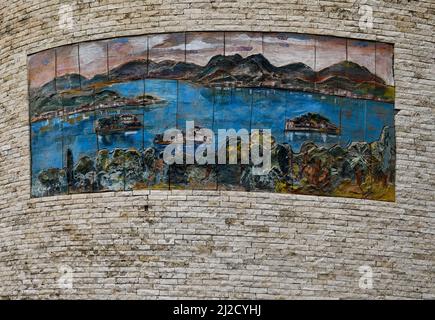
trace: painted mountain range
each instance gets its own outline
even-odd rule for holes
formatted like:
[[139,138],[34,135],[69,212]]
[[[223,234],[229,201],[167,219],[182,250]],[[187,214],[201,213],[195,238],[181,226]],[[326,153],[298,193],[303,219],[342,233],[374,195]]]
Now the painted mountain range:
[[319,93],[390,102],[394,102],[394,87],[388,85],[379,77],[373,74],[366,68],[350,61],[344,61],[333,65],[317,72],[303,63],[294,63],[279,67],[274,66],[260,53],[243,58],[239,53],[232,56],[216,55],[204,66],[189,63],[167,60],[157,63],[151,60],[134,60],[110,70],[108,74],[99,74],[89,79],[77,74],[68,74],[57,78],[37,89],[32,89],[30,93],[31,108],[35,114],[42,112],[41,108],[45,106],[44,111],[51,111],[46,108],[47,101],[59,100],[59,92],[77,89],[88,90],[97,88],[102,84],[110,82],[122,82],[149,78],[172,79],[189,81],[207,86],[221,87],[225,86],[246,87],[262,87]]

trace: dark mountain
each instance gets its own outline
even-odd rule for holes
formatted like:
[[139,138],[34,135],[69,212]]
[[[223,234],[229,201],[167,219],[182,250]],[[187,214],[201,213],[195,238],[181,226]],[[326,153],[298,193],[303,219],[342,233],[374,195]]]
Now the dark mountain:
[[201,67],[191,63],[180,62],[169,60],[162,61],[158,63],[150,60],[148,67],[148,77],[151,78],[177,79],[184,80],[189,80],[193,78],[201,69]]
[[267,73],[275,72],[279,69],[271,64],[262,54],[257,54],[246,57],[243,62],[243,63],[249,66],[260,69],[264,72],[269,72]]
[[32,114],[41,109],[46,105],[52,103],[53,98],[56,94],[57,90],[56,89],[56,81],[55,79],[45,84],[39,88],[29,88],[29,99],[30,113]]
[[43,100],[53,95],[58,91],[77,89],[79,89],[81,83],[85,83],[87,80],[86,78],[78,74],[68,74],[57,78],[45,84],[41,87],[37,89],[31,89],[29,93],[31,100]]
[[131,80],[138,80],[143,79],[147,72],[147,60],[134,60],[110,70],[109,75],[110,80],[118,80],[122,81]]
[[258,54],[243,58],[239,55],[225,56],[220,55],[213,57],[207,65],[203,67],[196,77],[191,80],[207,85],[229,85],[259,87],[274,87],[276,88],[319,92],[352,96],[353,97],[365,97],[365,95],[382,100],[392,100],[392,95],[391,90],[381,78],[371,73],[368,69],[350,61],[344,61],[333,65],[317,72],[313,70],[308,66],[302,63],[294,63],[279,67],[274,66],[261,54]]
[[54,80],[51,81],[38,88],[31,88],[29,91],[30,98],[44,97],[56,93],[56,81]]
[[235,67],[240,64],[243,59],[240,55],[236,54],[236,55],[227,56],[219,55],[213,57],[205,67],[203,67],[201,71],[195,76],[195,80],[198,81],[212,82],[216,77],[224,77],[230,75],[230,71]]
[[315,80],[316,74],[313,69],[303,63],[292,63],[294,64],[289,64],[281,67],[279,68],[279,72],[282,76],[286,77],[284,76],[292,75],[292,78],[300,79],[306,81],[312,82]]
[[252,55],[244,58],[237,54],[230,56],[223,56],[221,55],[213,57],[210,61],[201,71],[194,80],[202,83],[218,85],[227,85],[233,83],[243,86],[281,86],[292,83],[295,85],[299,81],[310,81],[313,77],[313,73],[312,69],[302,63],[291,64],[281,67],[275,67],[261,54]]
[[317,73],[316,82],[320,82],[324,81],[329,78],[334,77],[344,77],[352,81],[357,82],[375,82],[380,84],[385,85],[385,82],[379,77],[371,73],[368,69],[353,62],[349,61],[342,61],[342,62],[332,65],[322,70]]

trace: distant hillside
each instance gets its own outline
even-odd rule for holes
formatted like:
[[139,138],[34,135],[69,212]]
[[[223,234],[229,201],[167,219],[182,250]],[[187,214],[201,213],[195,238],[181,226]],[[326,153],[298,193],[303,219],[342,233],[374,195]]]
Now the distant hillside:
[[95,75],[91,80],[76,74],[64,76],[56,79],[37,90],[31,90],[31,104],[41,105],[48,98],[55,93],[55,82],[57,90],[67,90],[81,86],[83,90],[110,81],[120,82],[150,78],[172,79],[190,81],[207,86],[266,87],[328,94],[376,100],[390,102],[394,102],[394,87],[386,85],[384,80],[373,74],[366,68],[350,61],[344,61],[330,66],[317,72],[313,70],[308,66],[302,63],[295,63],[278,67],[273,65],[261,54],[252,55],[244,58],[238,54],[228,56],[218,55],[211,58],[206,66],[199,66],[195,64],[168,60],[157,62],[150,60],[134,60],[110,70],[108,74]]
[[261,54],[252,55],[244,58],[238,54],[228,56],[218,55],[211,58],[207,65],[201,66],[189,63],[166,60],[161,62],[147,61],[143,60],[130,62],[111,71],[109,76],[112,80],[117,79],[121,81],[139,79],[144,71],[148,70],[147,78],[156,78],[186,80],[209,86],[267,87],[349,96],[356,98],[372,99],[390,102],[394,101],[394,91],[392,87],[387,86],[381,78],[371,73],[368,69],[350,61],[343,61],[316,72],[303,63],[294,63],[279,67],[273,65]]
[[353,62],[349,61],[342,61],[342,62],[332,65],[320,71],[316,75],[316,81],[319,82],[325,81],[327,79],[333,77],[343,77],[348,79],[354,82],[375,82],[379,84],[385,85],[385,82],[379,77],[371,73],[368,69]]
[[180,62],[169,60],[167,60],[157,63],[150,60],[148,66],[148,77],[151,78],[176,79],[191,80],[201,69],[201,67],[191,63]]
[[143,79],[146,74],[147,70],[147,60],[135,60],[120,66],[113,69],[109,72],[109,79],[115,79],[120,81],[131,80],[136,80]]

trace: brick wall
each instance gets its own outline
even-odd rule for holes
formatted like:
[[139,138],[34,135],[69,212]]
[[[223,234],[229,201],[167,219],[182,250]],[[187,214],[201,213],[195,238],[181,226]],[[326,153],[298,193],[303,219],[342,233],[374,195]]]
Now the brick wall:
[[[271,298],[435,298],[434,270],[435,158],[434,26],[435,6],[432,0],[418,1],[409,0],[365,1],[373,7],[373,29],[360,29],[358,11],[364,1],[252,0],[145,0],[8,0],[0,4],[0,298]],[[342,36],[395,43],[396,98],[397,174],[395,203],[307,196],[207,191],[152,191],[86,194],[30,199],[30,167],[26,55],[37,51],[66,44],[110,37],[158,32],[194,30],[282,31]],[[371,266],[373,273],[373,289],[364,289],[359,286],[359,266]],[[67,16],[59,17],[60,3],[72,5],[73,28],[69,28],[68,7],[61,9]],[[72,273],[72,287],[62,285],[64,279]]]

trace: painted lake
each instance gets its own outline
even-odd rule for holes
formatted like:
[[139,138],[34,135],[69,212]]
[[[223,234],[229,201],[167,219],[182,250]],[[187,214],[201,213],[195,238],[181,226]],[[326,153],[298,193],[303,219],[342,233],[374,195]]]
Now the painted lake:
[[[378,140],[384,126],[394,126],[394,105],[389,103],[300,92],[262,88],[209,88],[182,81],[150,79],[111,84],[107,88],[125,97],[136,97],[145,93],[154,95],[164,99],[166,103],[142,107],[135,106],[87,112],[73,115],[63,118],[54,118],[32,123],[32,149],[38,151],[32,153],[32,171],[35,178],[41,170],[49,168],[65,168],[65,154],[67,149],[71,150],[75,160],[86,154],[93,158],[100,149],[131,148],[142,149],[153,146],[155,135],[163,133],[166,129],[177,128],[184,130],[186,121],[194,121],[197,126],[214,130],[223,129],[270,129],[277,143],[288,143],[296,153],[305,141],[310,141],[319,146],[329,147],[338,144],[346,148],[350,143],[359,141],[372,142]],[[307,113],[320,114],[342,130],[337,135],[309,132],[285,132],[285,119],[293,119]],[[134,114],[143,124],[143,129],[98,137],[95,132],[95,121],[113,114]]]

